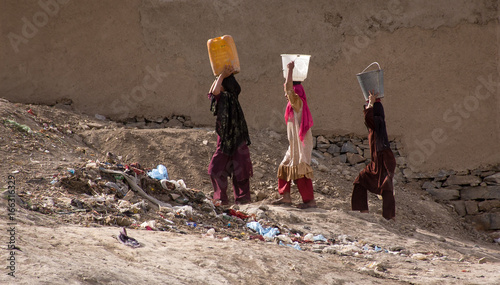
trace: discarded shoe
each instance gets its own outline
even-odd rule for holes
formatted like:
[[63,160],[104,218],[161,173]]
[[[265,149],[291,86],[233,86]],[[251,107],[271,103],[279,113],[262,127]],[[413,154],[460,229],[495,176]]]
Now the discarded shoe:
[[136,248],[141,246],[139,242],[135,239],[127,236],[126,229],[124,228],[123,227],[118,236],[118,240],[122,243],[126,245],[131,247]]

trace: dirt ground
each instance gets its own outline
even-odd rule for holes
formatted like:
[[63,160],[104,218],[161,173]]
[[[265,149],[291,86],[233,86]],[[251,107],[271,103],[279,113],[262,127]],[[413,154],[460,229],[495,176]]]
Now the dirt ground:
[[[63,102],[55,106],[25,105],[2,100],[0,104],[0,150],[3,197],[0,201],[0,226],[2,247],[0,283],[5,284],[500,284],[500,247],[491,234],[478,231],[458,217],[450,207],[437,202],[415,184],[396,183],[396,221],[387,221],[381,217],[381,201],[374,195],[370,195],[370,213],[363,214],[350,211],[350,198],[352,181],[359,170],[352,166],[335,164],[327,158],[316,158],[314,186],[319,208],[300,210],[294,207],[270,206],[269,201],[277,197],[276,169],[287,148],[286,134],[265,130],[251,130],[251,154],[255,174],[251,181],[253,200],[251,204],[230,208],[208,207],[212,189],[206,169],[215,147],[216,137],[211,126],[188,128],[157,128],[155,122],[137,123],[127,125],[77,113]],[[183,180],[187,186],[180,190],[165,190],[153,179],[143,177],[140,184],[148,194],[179,209],[192,208],[192,213],[185,214],[160,209],[136,193],[128,200],[115,189],[105,186],[105,181],[124,179],[107,175],[100,169],[120,169],[133,164],[146,171],[162,163],[167,167],[170,181]],[[245,225],[255,220],[265,228],[279,228],[281,235],[266,241]],[[120,225],[125,226],[129,237],[135,238],[141,245],[137,249],[119,242]],[[123,204],[146,201],[147,206],[135,212],[118,210]],[[292,189],[295,204],[300,202],[296,187]],[[9,198],[9,190],[17,195],[15,206]],[[315,241],[306,240],[307,233],[314,235]],[[235,211],[245,217],[241,219],[233,215]]]

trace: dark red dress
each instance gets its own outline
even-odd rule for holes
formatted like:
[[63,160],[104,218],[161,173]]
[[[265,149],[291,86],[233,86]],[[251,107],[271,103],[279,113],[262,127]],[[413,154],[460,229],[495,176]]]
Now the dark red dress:
[[372,108],[364,109],[365,123],[369,132],[368,137],[371,154],[371,161],[359,174],[353,183],[354,187],[352,195],[352,210],[361,211],[368,210],[367,191],[381,195],[383,199],[383,217],[387,219],[395,218],[395,202],[393,188],[393,180],[396,162],[387,137],[385,122],[385,117],[383,107],[380,102],[376,102]]

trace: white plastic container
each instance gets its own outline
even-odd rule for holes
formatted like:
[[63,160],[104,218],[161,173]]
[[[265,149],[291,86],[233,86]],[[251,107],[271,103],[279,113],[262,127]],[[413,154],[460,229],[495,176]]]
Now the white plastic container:
[[[364,96],[365,100],[368,100],[370,91],[373,91],[378,94],[378,98],[384,98],[384,88],[383,75],[383,71],[378,63],[379,62],[373,62],[360,73],[356,75],[362,91]],[[369,68],[375,64],[378,66],[378,70],[366,71]]]
[[292,76],[293,81],[303,81],[307,78],[308,70],[309,63],[311,55],[293,54],[281,54],[282,59],[283,73],[284,78],[286,79],[288,74],[288,70],[287,66],[292,60],[295,64]]

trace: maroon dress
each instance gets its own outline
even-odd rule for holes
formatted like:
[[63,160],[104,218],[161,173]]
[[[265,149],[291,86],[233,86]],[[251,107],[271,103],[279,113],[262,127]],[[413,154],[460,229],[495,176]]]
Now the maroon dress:
[[241,88],[232,74],[221,83],[225,90],[217,96],[209,92],[208,97],[211,101],[211,109],[214,115],[217,116],[216,124],[217,140],[217,147],[208,166],[208,170],[214,190],[213,200],[220,200],[224,205],[229,203],[227,194],[228,182],[228,177],[232,176],[232,181],[235,204],[242,204],[251,202],[250,185],[250,179],[253,175],[253,171],[249,148],[250,142],[246,121],[238,99]]
[[382,196],[383,200],[383,217],[387,219],[395,218],[395,202],[393,188],[393,180],[396,162],[387,137],[385,122],[385,117],[383,107],[380,102],[376,102],[372,108],[364,109],[365,123],[369,132],[368,137],[371,154],[371,161],[359,174],[353,183],[354,187],[352,195],[352,210],[361,211],[368,210],[367,190],[368,191]]

